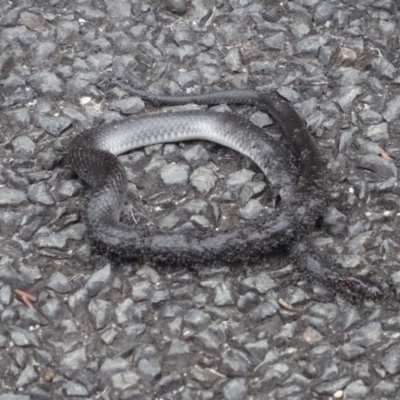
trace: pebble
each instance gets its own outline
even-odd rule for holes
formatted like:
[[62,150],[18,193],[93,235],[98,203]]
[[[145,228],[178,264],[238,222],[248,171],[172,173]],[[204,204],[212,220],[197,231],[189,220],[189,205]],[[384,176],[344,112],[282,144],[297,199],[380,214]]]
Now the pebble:
[[189,169],[190,169],[188,165],[180,164],[168,164],[161,167],[160,173],[161,171],[161,177],[163,181],[166,185],[184,185],[187,183],[189,176]]
[[203,166],[201,166],[194,170],[190,177],[190,182],[201,194],[205,195],[209,193],[215,186],[218,180],[217,176],[208,168]]

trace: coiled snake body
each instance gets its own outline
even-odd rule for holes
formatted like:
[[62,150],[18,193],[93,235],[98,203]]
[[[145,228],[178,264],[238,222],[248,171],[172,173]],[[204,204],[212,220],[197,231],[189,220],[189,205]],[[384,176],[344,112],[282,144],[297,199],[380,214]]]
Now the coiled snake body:
[[[161,261],[175,260],[180,262],[201,263],[220,260],[235,262],[261,256],[292,240],[301,229],[315,222],[316,214],[323,204],[322,185],[325,167],[318,150],[309,134],[304,122],[287,102],[274,95],[261,94],[255,91],[224,91],[205,95],[186,97],[158,97],[156,102],[180,104],[191,102],[206,104],[230,103],[255,105],[260,109],[269,111],[281,126],[293,154],[299,163],[299,180],[288,166],[288,155],[283,153],[281,145],[267,136],[263,131],[247,121],[232,115],[199,111],[154,114],[104,125],[78,136],[70,146],[67,158],[73,169],[95,189],[87,207],[87,222],[91,238],[109,251],[127,255],[133,258],[149,258]],[[201,232],[201,238],[190,232],[170,233],[155,232],[150,237],[139,229],[119,223],[119,212],[125,195],[127,183],[125,171],[115,156],[133,149],[157,143],[172,142],[200,139],[216,142],[236,150],[252,159],[268,178],[273,188],[280,190],[282,201],[276,215],[267,221],[251,223],[228,232]],[[155,102],[154,98],[146,99]]]
[[[202,111],[191,111],[148,115],[104,125],[80,135],[70,145],[67,160],[77,174],[94,188],[87,206],[87,225],[92,240],[104,250],[131,258],[150,260],[163,263],[192,264],[209,264],[215,262],[230,263],[258,259],[282,246],[286,246],[299,239],[315,222],[326,204],[324,185],[326,167],[318,149],[308,131],[306,124],[289,103],[277,95],[262,93],[252,90],[229,90],[202,95],[169,97],[151,95],[138,91],[133,91],[140,97],[154,104],[180,105],[190,103],[213,105],[222,103],[254,106],[259,110],[268,112],[279,123],[290,149],[291,155],[285,153],[281,144],[271,138],[262,130],[245,120],[236,116]],[[267,177],[273,189],[279,191],[281,200],[275,212],[267,218],[240,225],[229,231],[175,232],[147,231],[142,228],[125,225],[119,221],[120,209],[126,193],[127,181],[125,171],[116,156],[133,149],[153,144],[198,139],[212,141],[234,149],[253,160]],[[293,163],[287,162],[292,157],[299,167],[294,168]]]

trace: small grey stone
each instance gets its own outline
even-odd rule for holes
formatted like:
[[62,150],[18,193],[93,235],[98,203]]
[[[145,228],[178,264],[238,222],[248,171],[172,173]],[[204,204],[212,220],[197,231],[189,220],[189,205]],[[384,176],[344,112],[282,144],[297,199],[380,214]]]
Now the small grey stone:
[[138,371],[142,379],[148,381],[152,381],[161,377],[161,366],[159,360],[155,359],[151,359],[149,360],[145,358],[142,358],[139,362],[138,367]]
[[111,328],[104,332],[101,336],[102,341],[108,345],[110,345],[118,335],[118,330],[114,328]]
[[265,294],[271,289],[276,287],[276,283],[275,282],[267,272],[263,271],[256,275],[257,276],[252,276],[243,280],[242,285],[244,288],[257,290],[259,294]]
[[240,208],[240,213],[241,217],[247,220],[256,219],[257,219],[264,209],[264,207],[259,201],[255,199],[251,199],[244,207]]
[[297,42],[296,47],[295,45],[295,50],[297,54],[311,54],[316,56],[321,46],[322,46],[329,40],[325,37],[320,35],[312,35],[304,38]]
[[382,380],[374,386],[373,392],[376,397],[381,398],[386,398],[388,399],[395,398],[398,391],[398,387],[399,386],[394,383],[388,381]]
[[258,195],[262,193],[266,187],[266,183],[264,182],[247,182],[243,186],[239,196],[240,204],[241,206],[245,206],[251,198]]
[[237,47],[232,47],[228,52],[224,59],[226,65],[229,71],[234,72],[240,72],[242,68],[241,58],[240,57],[239,48]]
[[106,15],[104,12],[96,8],[83,5],[78,5],[76,8],[76,12],[78,12],[81,16],[87,20],[92,21],[99,21],[103,19]]
[[28,81],[31,86],[42,96],[48,96],[52,97],[57,98],[61,97],[65,92],[65,87],[63,81],[59,78],[53,73],[45,71],[39,71],[31,76]]
[[81,188],[82,188],[82,185],[76,181],[72,180],[69,180],[61,182],[60,186],[57,187],[57,200],[60,201],[66,200],[68,198],[76,196]]
[[190,167],[184,164],[167,164],[161,168],[160,173],[161,171],[161,177],[163,181],[166,185],[183,185],[187,184],[188,179],[189,175],[189,171]]
[[280,333],[276,334],[273,338],[274,342],[277,347],[281,347],[286,345],[291,342],[291,341],[294,337],[297,331],[297,323],[295,322],[291,322],[293,323],[289,323],[284,326]]
[[293,306],[299,306],[303,305],[310,300],[310,297],[302,289],[295,287],[287,287],[281,291],[280,297],[289,304]]
[[84,368],[86,366],[87,362],[86,350],[85,347],[82,347],[78,349],[65,354],[61,362],[61,363],[64,367],[69,368],[75,370],[80,370]]
[[[385,330],[390,330],[395,331],[400,330],[400,316],[394,316],[390,318],[389,318],[386,320],[382,321],[382,328]],[[1,288],[0,290],[1,292]]]
[[216,175],[208,168],[203,166],[201,166],[194,170],[190,177],[190,180],[192,184],[198,191],[204,195],[208,194],[215,186],[218,179]]
[[69,296],[68,300],[68,304],[71,310],[75,315],[80,316],[84,315],[87,311],[87,304],[88,306],[90,300],[88,292],[85,288],[82,288],[73,294]]
[[229,174],[227,181],[227,185],[233,187],[239,187],[243,186],[246,182],[250,182],[254,176],[255,174],[254,172],[246,169],[243,169]]
[[250,361],[245,354],[238,350],[229,350],[222,355],[222,361],[218,370],[225,375],[235,377],[241,377],[245,378],[248,374],[250,365]]
[[18,273],[17,272],[13,267],[14,260],[10,257],[6,255],[5,254],[0,261],[0,278],[2,282],[12,286],[20,284],[22,280]]
[[223,388],[222,393],[223,391],[224,398],[228,400],[242,400],[246,399],[248,394],[246,386],[246,382],[245,379],[241,378],[236,378],[228,381]]
[[183,152],[182,153],[182,154],[189,163],[192,166],[196,166],[206,164],[209,159],[209,155],[207,151],[204,147],[199,144],[198,144],[191,147],[187,150]]
[[163,376],[160,380],[157,385],[157,392],[160,393],[165,393],[175,391],[179,389],[179,387],[181,387],[183,383],[183,378],[178,372],[174,371],[169,374],[170,375]]
[[32,346],[36,347],[40,347],[40,343],[38,339],[36,334],[34,332],[30,332],[22,328],[13,327],[10,331],[11,338],[15,345],[24,347],[28,347]]
[[339,80],[340,87],[341,86],[353,86],[361,84],[367,79],[367,76],[365,72],[357,70],[357,69],[350,67],[340,67],[342,68],[338,68],[338,69],[334,75],[334,78]]
[[279,32],[275,34],[267,37],[264,41],[264,48],[267,50],[284,50],[287,39],[286,35],[282,32]]
[[211,48],[214,46],[215,42],[215,36],[212,32],[208,32],[200,39],[199,43],[207,48]]
[[375,142],[379,142],[386,141],[389,139],[389,133],[388,124],[385,122],[382,123],[377,125],[373,125],[366,127],[365,132],[365,136],[371,140]]
[[249,0],[229,0],[230,3],[232,7],[233,8],[235,9],[245,7],[249,4]]
[[165,303],[170,297],[170,293],[168,289],[164,289],[166,290],[155,290],[153,294],[151,300],[152,305],[155,306],[160,307],[165,304]]
[[57,271],[52,274],[47,283],[47,287],[48,287],[55,291],[59,293],[66,293],[70,292],[72,288],[68,279],[66,276]]
[[40,248],[51,248],[60,250],[64,250],[66,248],[67,238],[65,235],[59,234],[50,234],[47,236],[41,236],[36,239],[35,240],[35,244]]
[[387,106],[385,111],[383,112],[383,116],[387,122],[393,122],[399,118],[400,116],[400,95],[397,95],[387,102]]
[[63,388],[63,389],[67,395],[73,397],[73,396],[78,397],[85,397],[89,395],[89,393],[86,387],[82,385],[82,384],[75,381],[71,381],[64,383]]
[[68,239],[78,241],[82,240],[85,236],[86,230],[87,229],[84,223],[77,223],[71,225],[64,229],[59,232],[59,234],[64,236]]
[[315,9],[314,14],[314,19],[317,24],[324,24],[329,20],[330,20],[336,11],[336,9],[335,5],[325,1],[323,1],[319,3]]
[[206,313],[200,310],[194,309],[192,309],[188,311],[183,320],[184,324],[189,327],[193,329],[200,330],[202,330],[206,328],[210,325],[211,321],[211,320],[210,316]]
[[35,370],[32,366],[28,364],[24,370],[21,373],[16,383],[16,387],[19,388],[30,384],[37,380],[38,376]]
[[348,398],[365,399],[369,392],[369,388],[365,385],[363,381],[360,379],[349,384],[346,388],[344,392],[347,399]]
[[232,285],[228,282],[223,282],[225,281],[221,282],[215,287],[215,291],[214,304],[218,306],[226,306],[235,304],[235,301],[236,303],[234,291]]
[[201,215],[194,215],[190,217],[190,221],[194,223],[192,224],[199,226],[203,228],[210,228],[213,226],[212,224],[205,216]]
[[148,266],[145,266],[143,267],[137,271],[137,275],[143,279],[147,279],[148,280],[154,284],[158,284],[160,281],[160,276],[155,269],[152,268]]
[[388,350],[384,356],[381,361],[381,363],[388,373],[393,374],[397,374],[400,370],[400,345],[396,345],[392,347],[388,349]]
[[349,112],[352,108],[353,101],[354,101],[356,97],[363,93],[362,88],[358,86],[354,86],[356,87],[346,87],[342,89],[342,94],[337,98],[337,102],[344,113]]
[[289,28],[294,37],[298,40],[302,39],[304,37],[309,34],[310,29],[308,25],[301,21],[293,21]]
[[0,187],[0,206],[16,206],[21,205],[27,201],[27,197],[25,193],[25,192],[18,190],[5,187]]
[[374,154],[368,154],[359,158],[358,163],[358,167],[373,171],[379,176],[386,179],[393,178],[391,177],[397,178],[397,169],[395,165],[392,160],[387,160]]
[[250,291],[239,297],[237,304],[238,309],[243,313],[247,313],[256,307],[260,302],[260,300],[259,296],[255,293],[251,291]]
[[343,389],[350,382],[351,378],[349,377],[345,377],[337,379],[321,383],[315,386],[314,390],[319,394],[322,395],[331,396],[337,391]]
[[309,310],[312,315],[315,315],[322,318],[326,320],[330,323],[333,323],[336,319],[339,314],[339,308],[336,304],[328,303],[323,303],[319,304],[316,304],[312,306],[311,306]]
[[253,74],[265,74],[274,72],[276,68],[276,62],[268,60],[264,60],[266,61],[254,61],[250,62],[249,71]]
[[132,312],[134,308],[134,304],[132,300],[133,299],[128,298],[125,300],[120,304],[118,306],[115,310],[117,323],[121,325],[123,325],[132,320]]
[[195,214],[205,214],[207,211],[208,206],[207,202],[201,199],[192,199],[182,207],[187,212],[192,215]]
[[371,322],[366,325],[354,331],[350,341],[352,343],[364,347],[369,347],[379,342],[383,333],[381,325],[379,322]]
[[114,110],[120,112],[124,114],[135,114],[139,113],[143,110],[145,106],[143,100],[142,100],[138,97],[130,97],[125,99],[113,101],[110,105],[110,110]]
[[152,157],[152,158],[148,164],[144,169],[145,173],[150,173],[153,171],[155,171],[161,168],[167,164],[164,158],[161,156],[157,154],[156,155]]
[[377,57],[372,60],[371,65],[372,70],[375,72],[378,77],[389,79],[393,79],[396,75],[397,71],[396,67],[386,59],[383,57]]
[[29,284],[33,284],[42,278],[42,275],[38,266],[34,265],[28,265],[30,266],[24,265],[19,265],[18,270],[20,277],[25,283]]
[[249,120],[255,125],[261,128],[266,127],[264,126],[269,126],[273,124],[273,120],[269,117],[269,115],[260,111],[258,111],[256,112],[250,116]]
[[61,299],[55,298],[49,298],[40,308],[41,312],[49,319],[52,319],[62,315],[63,314],[64,304]]
[[281,86],[277,91],[280,95],[286,99],[291,103],[296,103],[300,101],[300,95],[296,90],[289,88],[286,86]]
[[101,366],[99,371],[100,373],[106,375],[104,376],[110,377],[118,373],[123,372],[129,370],[129,361],[124,359],[120,357],[115,357],[117,358],[106,358]]
[[358,149],[360,154],[379,154],[380,152],[380,148],[378,144],[374,143],[369,140],[368,140],[360,138],[357,139],[357,143]]
[[96,296],[96,295],[108,285],[109,285],[113,277],[113,274],[111,268],[111,264],[107,264],[107,265],[100,269],[95,272],[86,283],[85,287],[90,297]]
[[182,89],[186,89],[191,87],[198,83],[199,81],[199,75],[197,71],[175,71],[173,74],[173,79]]
[[125,391],[130,388],[137,387],[140,378],[135,372],[131,371],[123,371],[125,372],[120,372],[112,376],[111,379],[113,387],[119,390],[124,391]]
[[0,394],[0,400],[31,400],[31,397],[23,394],[15,394],[9,393],[7,394]]
[[113,308],[110,302],[100,299],[91,299],[88,308],[89,314],[89,318],[94,328],[97,330],[103,329],[112,319],[113,315]]
[[345,343],[340,349],[341,356],[343,360],[348,361],[352,361],[360,359],[365,353],[365,349],[361,347],[354,344],[349,343]]
[[348,309],[344,310],[342,310],[341,314],[340,312],[337,318],[333,323],[333,328],[342,331],[349,329],[354,326],[361,321],[361,318],[358,311],[356,307],[349,307]]
[[180,217],[175,213],[172,213],[168,215],[160,218],[157,222],[157,223],[161,230],[162,229],[171,229],[175,227],[179,222],[180,221]]
[[359,117],[363,124],[370,125],[374,124],[378,124],[382,120],[382,116],[374,110],[369,109],[367,110],[363,110],[358,113]]
[[142,281],[140,282],[134,283],[132,286],[132,299],[135,301],[140,301],[147,300],[151,299],[151,298],[153,294],[153,287],[151,283],[147,281]]
[[18,313],[20,320],[32,325],[42,325],[44,326],[48,324],[48,320],[42,316],[42,314],[37,311],[33,308],[29,308],[21,306],[18,309]]
[[182,15],[186,13],[188,4],[187,0],[167,0],[165,4],[166,9],[172,13],[179,15]]
[[41,182],[39,183],[30,185],[29,189],[28,190],[28,199],[33,202],[45,205],[51,205],[55,203],[55,202],[51,194],[47,188],[47,186],[45,182]]
[[[59,136],[63,132],[70,127],[72,123],[72,119],[64,115],[60,115],[55,117],[39,113],[33,115],[33,121],[36,126],[43,129],[47,132],[54,136]],[[42,160],[49,158],[52,154],[53,149],[49,149],[49,151],[42,156]],[[42,162],[41,164],[46,165]]]
[[6,306],[10,304],[12,300],[13,296],[13,294],[10,286],[6,284],[2,284],[2,285],[0,288],[0,302],[1,304]]
[[10,353],[12,357],[18,365],[19,368],[23,369],[27,366],[27,362],[29,358],[29,357],[26,351],[22,348],[18,347],[13,347],[15,348],[12,348]]
[[170,347],[167,354],[168,357],[181,357],[186,355],[190,355],[191,351],[191,348],[189,344],[183,341],[178,339],[174,339],[171,343]]
[[191,367],[189,371],[189,376],[196,381],[198,381],[203,387],[207,388],[211,388],[217,380],[221,379],[221,374],[214,370],[209,368],[201,368],[201,367],[196,365],[196,366]]
[[20,135],[22,136],[19,136],[11,142],[12,147],[16,156],[25,158],[29,159],[30,158],[34,155],[36,146],[35,145],[35,144],[29,137],[25,135]]
[[245,346],[244,346],[249,353],[253,358],[259,362],[261,362],[264,358],[267,352],[269,347],[268,342],[265,338],[264,340],[260,340],[256,342],[252,343],[246,343]]
[[67,44],[72,42],[73,38],[79,31],[79,26],[78,22],[74,21],[60,21],[57,26],[57,41],[61,44]]
[[93,69],[98,70],[103,70],[105,69],[112,64],[113,58],[114,57],[110,54],[99,52],[100,53],[92,54],[87,58],[87,62],[89,66]]
[[209,328],[205,330],[200,332],[196,335],[195,336],[195,340],[199,345],[200,347],[205,349],[205,350],[210,352],[213,354],[220,354],[220,346],[222,345],[223,341],[223,340],[214,333],[209,329]]
[[10,236],[11,237],[21,223],[22,215],[20,212],[6,211],[0,211],[0,235]]

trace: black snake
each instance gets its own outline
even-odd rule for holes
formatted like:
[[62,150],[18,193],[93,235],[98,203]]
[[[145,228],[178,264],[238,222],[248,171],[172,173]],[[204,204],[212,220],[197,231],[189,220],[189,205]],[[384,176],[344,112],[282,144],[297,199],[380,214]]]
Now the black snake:
[[[94,188],[88,204],[86,218],[90,236],[94,242],[104,250],[131,258],[183,265],[193,264],[232,263],[258,259],[275,250],[291,244],[301,238],[306,231],[312,228],[326,205],[326,198],[324,182],[326,171],[325,163],[303,120],[289,103],[276,94],[263,93],[252,90],[228,90],[203,95],[181,96],[155,96],[137,90],[132,93],[154,104],[180,105],[190,103],[214,105],[223,103],[254,106],[259,110],[268,112],[280,125],[291,153],[287,155],[280,143],[270,137],[262,130],[246,120],[233,115],[203,111],[191,111],[153,114],[103,125],[80,135],[71,143],[67,157],[68,162],[76,173]],[[128,226],[119,221],[120,210],[125,196],[127,185],[126,173],[116,156],[133,149],[153,144],[198,139],[212,141],[229,147],[249,157],[259,166],[281,198],[279,205],[268,218],[243,224],[228,231],[174,232],[148,231],[143,228]],[[365,284],[371,295],[379,292],[357,278],[346,281],[352,291],[355,284],[362,292]],[[311,262],[309,270],[314,274],[321,275],[326,272],[320,264]]]

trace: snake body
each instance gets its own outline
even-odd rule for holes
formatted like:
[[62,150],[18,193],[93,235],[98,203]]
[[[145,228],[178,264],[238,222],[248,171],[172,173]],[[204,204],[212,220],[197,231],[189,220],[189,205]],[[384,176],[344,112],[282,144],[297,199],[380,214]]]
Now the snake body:
[[[251,105],[270,114],[278,123],[289,146],[291,155],[284,151],[282,144],[271,138],[261,129],[244,119],[232,115],[202,111],[195,111],[152,114],[104,125],[79,135],[70,145],[67,160],[75,172],[94,188],[87,206],[87,222],[89,233],[94,242],[104,250],[131,258],[183,264],[202,264],[216,262],[230,263],[255,259],[293,242],[314,224],[325,204],[324,186],[325,164],[303,120],[288,102],[277,95],[262,93],[252,90],[227,90],[203,95],[168,97],[151,95],[141,92],[135,94],[154,104],[181,104],[192,103],[213,105],[224,103],[228,104]],[[201,139],[215,142],[231,148],[247,156],[255,162],[267,177],[273,188],[279,192],[282,199],[277,209],[268,218],[240,225],[229,231],[175,232],[148,231],[144,228],[125,225],[119,221],[119,213],[125,197],[127,182],[125,171],[116,156],[133,149],[157,143],[175,142]],[[298,163],[298,170],[294,169],[291,157]]]

